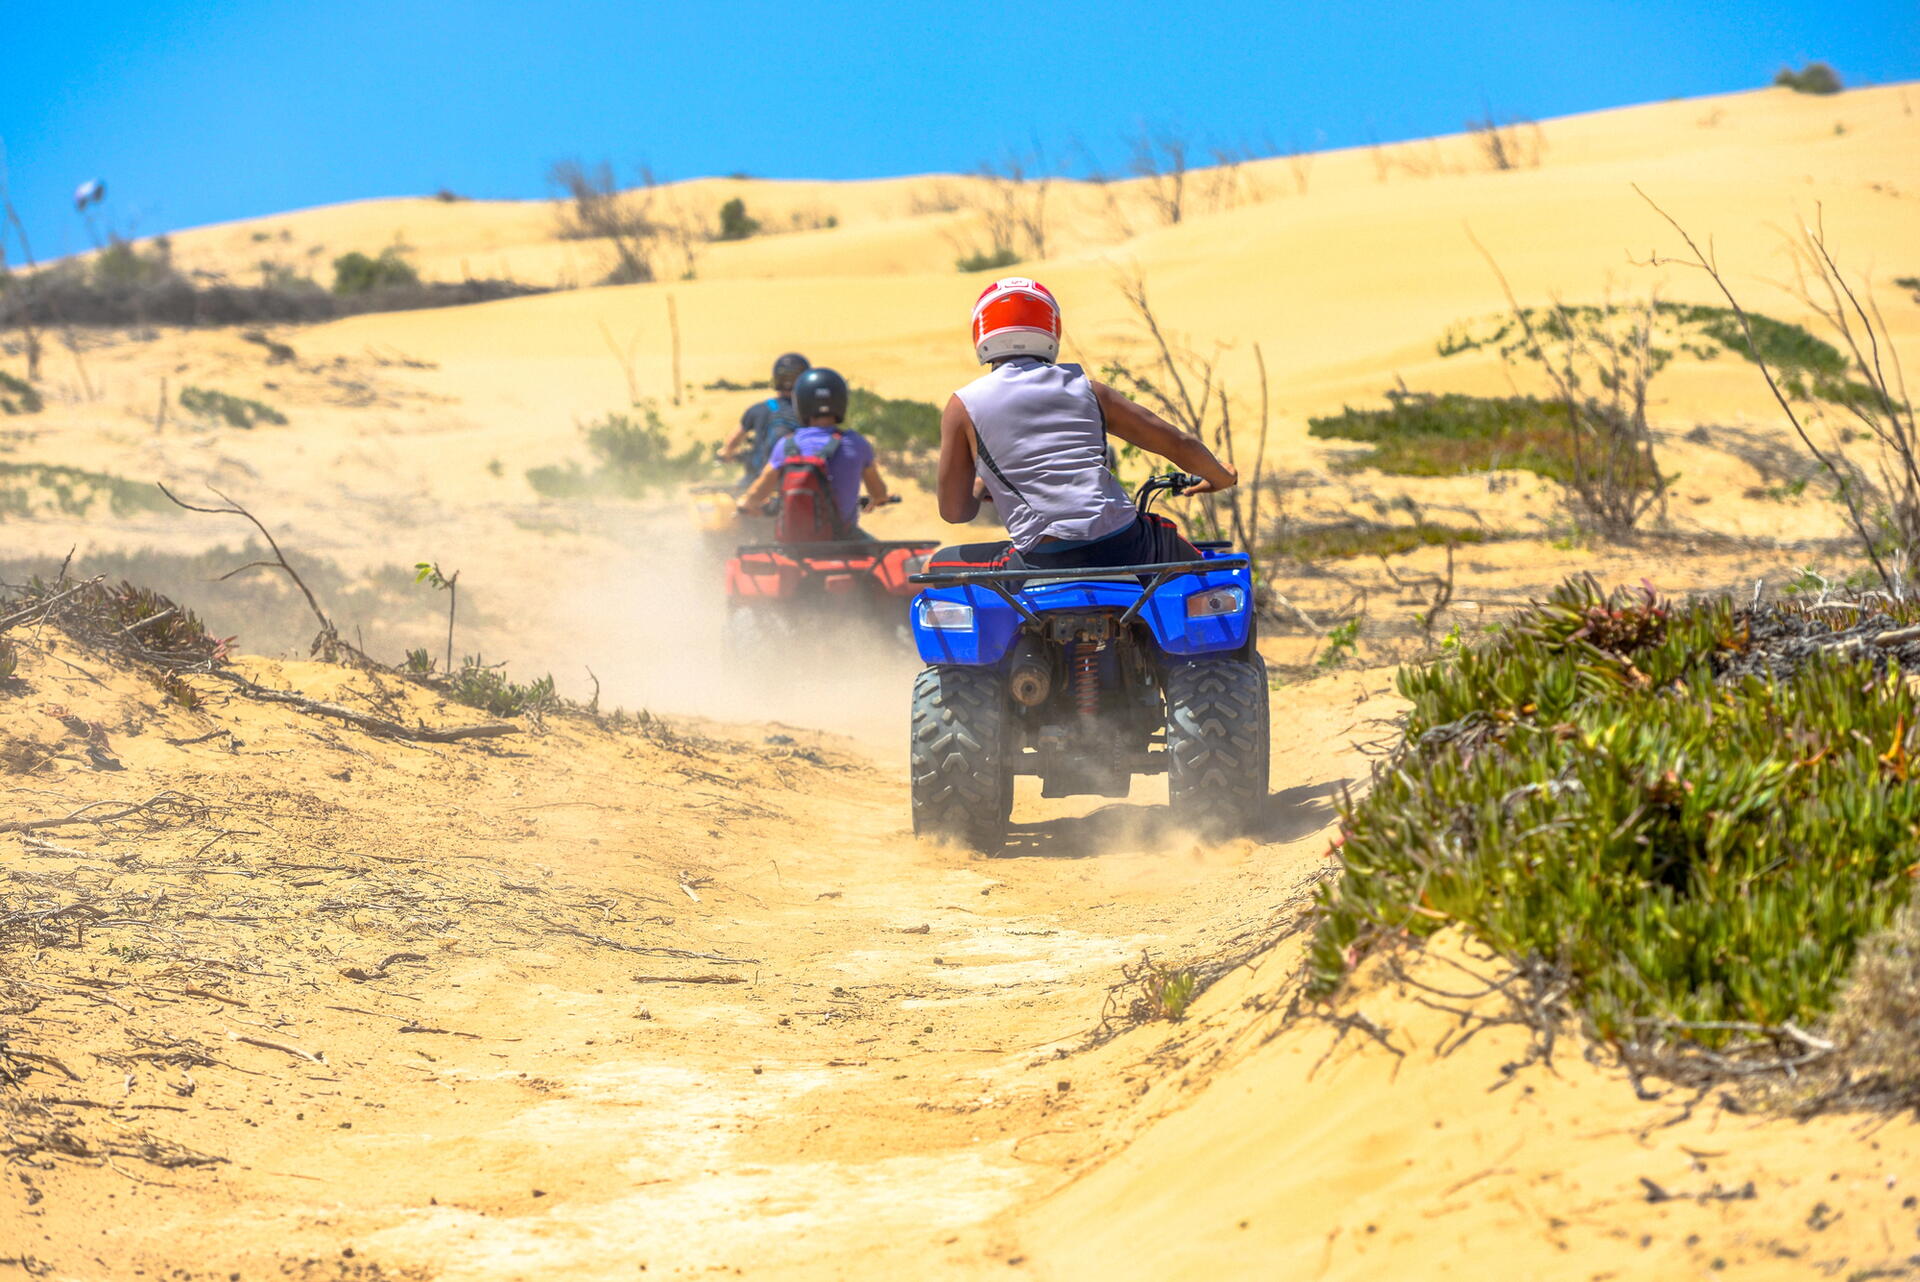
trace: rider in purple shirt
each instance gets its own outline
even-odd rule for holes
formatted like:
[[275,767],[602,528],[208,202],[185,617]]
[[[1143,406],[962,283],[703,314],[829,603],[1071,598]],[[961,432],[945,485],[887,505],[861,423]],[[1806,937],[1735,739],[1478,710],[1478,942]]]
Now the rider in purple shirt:
[[838,510],[849,529],[857,529],[862,486],[873,505],[888,501],[889,489],[877,466],[873,445],[860,433],[842,428],[848,397],[846,383],[835,371],[818,367],[802,374],[793,389],[793,403],[802,416],[802,426],[776,443],[765,468],[735,506],[743,516],[759,511],[778,487],[780,466],[791,457],[818,455],[827,447],[837,429],[841,435],[841,444],[827,464],[828,481]]

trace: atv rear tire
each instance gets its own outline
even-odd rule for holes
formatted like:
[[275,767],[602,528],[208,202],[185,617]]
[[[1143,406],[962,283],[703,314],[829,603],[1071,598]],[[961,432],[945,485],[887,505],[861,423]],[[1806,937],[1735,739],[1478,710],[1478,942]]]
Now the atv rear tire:
[[956,841],[982,851],[997,851],[1004,843],[1012,796],[1011,720],[1007,694],[998,671],[952,664],[924,668],[913,686],[911,725],[911,806],[915,834]]
[[1168,779],[1171,807],[1178,822],[1212,838],[1241,835],[1256,825],[1266,801],[1270,755],[1268,693],[1264,662],[1253,660],[1201,660],[1173,666],[1166,675]]

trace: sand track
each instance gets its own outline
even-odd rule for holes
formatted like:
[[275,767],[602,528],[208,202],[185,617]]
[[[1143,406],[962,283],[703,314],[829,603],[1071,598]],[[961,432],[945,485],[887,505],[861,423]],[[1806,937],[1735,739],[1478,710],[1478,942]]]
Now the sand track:
[[[1074,813],[1023,796],[1009,849],[988,859],[913,841],[896,775],[838,741],[788,727],[698,732],[561,719],[496,745],[399,746],[216,691],[201,713],[166,708],[138,676],[44,636],[0,708],[0,728],[44,763],[5,788],[5,817],[60,816],[83,802],[172,792],[185,800],[148,820],[0,836],[5,913],[41,917],[5,974],[7,1183],[0,1187],[0,1258],[46,1277],[541,1279],[728,1274],[789,1278],[1482,1276],[1495,1248],[1525,1277],[1670,1276],[1735,1261],[1745,1277],[1910,1269],[1920,1127],[1830,1119],[1810,1127],[1732,1115],[1708,1101],[1636,1098],[1623,1078],[1564,1051],[1553,1067],[1526,1067],[1527,1036],[1511,1026],[1476,1033],[1439,998],[1488,961],[1451,950],[1414,968],[1425,988],[1396,987],[1376,971],[1332,1015],[1365,1015],[1381,1039],[1299,1014],[1293,1002],[1305,897],[1322,871],[1332,795],[1365,766],[1348,741],[1391,705],[1383,673],[1346,673],[1278,693],[1275,794],[1261,839],[1203,847],[1173,831],[1151,796]],[[1174,963],[1238,961],[1182,1022],[1098,1028],[1110,988],[1143,950]],[[319,665],[245,662],[255,677],[437,724],[462,717],[419,690]]]
[[[1146,950],[1175,961],[1250,950],[1297,912],[1333,789],[1357,767],[1331,745],[1377,679],[1353,678],[1282,736],[1291,788],[1275,800],[1270,841],[1201,848],[1167,828],[1164,807],[1140,799],[1076,817],[1031,803],[1006,856],[987,860],[915,843],[906,831],[902,783],[856,754],[801,731],[731,740],[611,731],[569,720],[495,746],[421,749],[336,730],[289,710],[214,695],[201,715],[168,709],[135,675],[45,638],[3,708],[10,737],[51,760],[7,793],[8,815],[62,815],[85,801],[179,790],[193,809],[160,824],[51,829],[8,838],[9,904],[105,906],[85,930],[43,932],[32,972],[12,974],[13,1049],[56,1057],[78,1080],[36,1071],[22,1084],[4,1250],[68,1278],[183,1269],[188,1276],[318,1276],[605,1277],[726,1267],[834,1277],[851,1259],[971,1262],[1011,1252],[1003,1217],[1110,1143],[1137,1077],[1120,1042],[1080,1058],[1122,964]],[[315,665],[249,663],[258,679],[443,722],[460,716],[410,689]],[[94,769],[89,749],[111,753],[124,770]]]

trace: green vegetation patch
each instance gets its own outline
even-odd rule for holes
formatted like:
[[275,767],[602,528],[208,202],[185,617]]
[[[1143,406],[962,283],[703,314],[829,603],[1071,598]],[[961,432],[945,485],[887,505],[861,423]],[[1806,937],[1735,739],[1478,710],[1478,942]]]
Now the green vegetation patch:
[[720,228],[714,239],[721,241],[736,241],[750,238],[761,230],[761,223],[747,214],[743,199],[735,198],[724,203],[719,210]]
[[1606,594],[1582,579],[1567,583],[1484,643],[1399,674],[1399,689],[1412,703],[1400,759],[1378,773],[1372,793],[1344,814],[1343,876],[1323,890],[1312,961],[1317,990],[1328,992],[1373,948],[1456,925],[1517,963],[1542,963],[1567,977],[1569,1003],[1614,1043],[1644,1046],[1683,1036],[1713,1046],[1827,1011],[1863,939],[1883,928],[1912,892],[1920,817],[1920,704],[1902,672],[1920,669],[1920,644],[1866,644],[1867,637],[1911,620],[1913,606],[1865,620],[1790,603],[1737,610],[1725,598],[1678,606],[1646,592]]
[[1485,543],[1489,535],[1482,529],[1457,527],[1423,521],[1412,525],[1383,525],[1364,522],[1351,522],[1289,531],[1269,545],[1268,554],[1304,561],[1400,556],[1422,547]]
[[888,398],[858,387],[851,389],[846,426],[865,435],[878,451],[905,452],[937,449],[940,441],[940,408],[932,403],[902,398]]
[[1813,60],[1797,71],[1789,67],[1783,67],[1774,78],[1774,85],[1789,88],[1797,92],[1818,95],[1831,95],[1840,93],[1844,86],[1838,73],[1828,64]]
[[552,710],[560,705],[551,674],[520,684],[509,679],[500,667],[486,665],[477,655],[463,658],[462,667],[449,678],[446,684],[447,697],[454,702],[483,710],[494,716],[516,716]]
[[[1843,405],[1868,403],[1873,394],[1865,384],[1850,378],[1851,364],[1840,350],[1800,325],[1750,311],[1745,314],[1753,336],[1750,343],[1739,316],[1731,308],[1664,301],[1655,303],[1657,328],[1649,354],[1653,373],[1659,373],[1678,351],[1708,362],[1728,352],[1752,362],[1764,362],[1789,396],[1802,401],[1820,400]],[[1525,329],[1511,314],[1449,327],[1435,347],[1442,358],[1473,351],[1492,350],[1505,360],[1528,354]],[[1574,329],[1592,331],[1609,320],[1607,308],[1584,304],[1522,309],[1527,322],[1541,339],[1562,342],[1575,338]]]
[[1001,247],[990,251],[975,251],[956,260],[956,269],[963,273],[970,273],[1004,268],[1017,264],[1020,260],[1019,256],[1011,247]]
[[392,289],[417,288],[421,283],[417,271],[406,261],[397,247],[388,247],[375,258],[354,250],[334,260],[335,278],[332,291],[336,295],[351,296]]
[[65,466],[0,461],[0,517],[54,514],[82,517],[97,514],[103,505],[115,516],[126,516],[141,512],[172,510],[171,505],[154,486],[111,475]]
[[38,392],[30,383],[0,370],[0,412],[9,415],[21,415],[42,412],[45,402]]
[[1387,409],[1345,409],[1338,415],[1309,418],[1309,434],[1316,438],[1364,442],[1374,447],[1367,456],[1342,465],[1347,471],[1366,466],[1389,474],[1413,476],[1453,476],[1502,469],[1526,470],[1564,484],[1573,480],[1575,442],[1564,404],[1527,397],[1492,398],[1453,393],[1438,395],[1389,390]]
[[262,402],[235,396],[218,390],[187,386],[180,393],[179,402],[183,408],[203,418],[222,421],[233,427],[249,430],[260,424],[286,425],[288,420],[281,412]]
[[576,462],[532,468],[526,474],[529,484],[541,496],[559,498],[616,497],[632,498],[706,475],[712,466],[708,450],[698,442],[676,453],[655,405],[639,405],[639,418],[623,413],[610,414],[582,428],[588,448],[597,463],[589,471]]

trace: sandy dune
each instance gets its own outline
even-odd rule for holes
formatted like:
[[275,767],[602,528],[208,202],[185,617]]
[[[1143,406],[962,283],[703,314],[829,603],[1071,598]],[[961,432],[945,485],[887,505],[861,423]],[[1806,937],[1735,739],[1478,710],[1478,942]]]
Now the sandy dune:
[[[1375,974],[1331,1016],[1366,1015],[1387,1043],[1291,1012],[1302,892],[1323,871],[1333,800],[1394,708],[1389,674],[1445,556],[1435,548],[1380,564],[1277,565],[1272,583],[1313,616],[1366,611],[1358,663],[1314,677],[1321,631],[1275,619],[1262,644],[1277,672],[1273,802],[1260,839],[1205,846],[1170,831],[1152,788],[1106,808],[1022,801],[1020,837],[993,860],[919,845],[907,833],[898,730],[908,665],[899,655],[849,654],[843,679],[750,696],[718,667],[714,560],[680,497],[600,505],[539,500],[525,470],[581,455],[580,422],[651,400],[679,440],[719,441],[754,394],[704,385],[761,378],[772,355],[795,346],[884,394],[936,400],[971,375],[962,319],[983,278],[953,270],[960,247],[979,245],[979,180],[933,177],[844,184],[703,180],[659,189],[656,205],[704,221],[733,196],[780,234],[699,247],[694,278],[271,330],[291,361],[231,330],[96,334],[48,350],[43,414],[0,418],[0,464],[57,463],[244,500],[297,552],[384,587],[379,604],[336,608],[384,656],[444,642],[444,599],[406,584],[416,559],[462,570],[459,647],[616,703],[710,720],[619,730],[567,718],[491,746],[411,748],[217,693],[200,714],[167,707],[140,677],[48,637],[0,703],[0,823],[176,788],[200,807],[163,825],[0,835],[0,913],[86,895],[149,924],[76,930],[0,980],[6,1045],[60,1061],[5,1089],[28,1103],[0,1211],[0,1259],[57,1277],[588,1278],[732,1271],[774,1277],[1435,1277],[1898,1276],[1915,1265],[1920,1134],[1909,1122],[1787,1124],[1669,1095],[1650,1101],[1576,1044],[1531,1067],[1516,1029],[1462,1033],[1431,991]],[[1920,88],[1893,86],[1820,99],[1773,90],[1546,122],[1539,167],[1490,171],[1470,137],[1322,155],[1300,174],[1285,158],[1191,179],[1182,222],[1158,226],[1143,182],[1056,184],[1044,279],[1066,300],[1070,356],[1094,366],[1141,350],[1116,275],[1139,271],[1165,323],[1221,357],[1241,424],[1258,422],[1256,343],[1270,376],[1269,464],[1296,519],[1383,514],[1399,498],[1503,537],[1459,554],[1455,605],[1439,625],[1469,628],[1572,571],[1702,591],[1844,562],[1837,515],[1818,490],[1769,492],[1799,466],[1751,365],[1681,355],[1655,384],[1654,421],[1677,481],[1664,533],[1613,545],[1577,536],[1549,487],[1528,475],[1415,480],[1333,470],[1344,448],[1308,438],[1306,419],[1392,388],[1503,392],[1516,377],[1489,354],[1438,355],[1445,328],[1501,308],[1485,244],[1524,300],[1712,296],[1700,277],[1646,261],[1679,249],[1634,183],[1704,237],[1753,306],[1797,320],[1785,235],[1818,215],[1848,269],[1868,272],[1894,338],[1920,353],[1920,301],[1892,281],[1920,270]],[[243,280],[265,260],[325,274],[332,256],[403,242],[425,275],[586,284],[607,270],[602,246],[558,239],[549,205],[403,199],[309,210],[173,236],[181,264]],[[243,608],[178,559],[244,540],[239,523],[159,511],[62,513],[0,517],[0,560],[138,551],[247,652],[305,654],[302,610]],[[1141,951],[1183,962],[1245,957],[1184,1020],[1097,1035],[1109,988]],[[334,667],[247,659],[260,680],[442,723],[472,714]],[[266,400],[290,421],[243,432],[184,412],[186,385]],[[913,487],[877,532],[935,530],[931,498]],[[100,724],[124,771],[97,770],[66,717]],[[1432,988],[1467,988],[1455,949],[1412,972]],[[0,369],[22,372],[14,335],[2,335]]]

